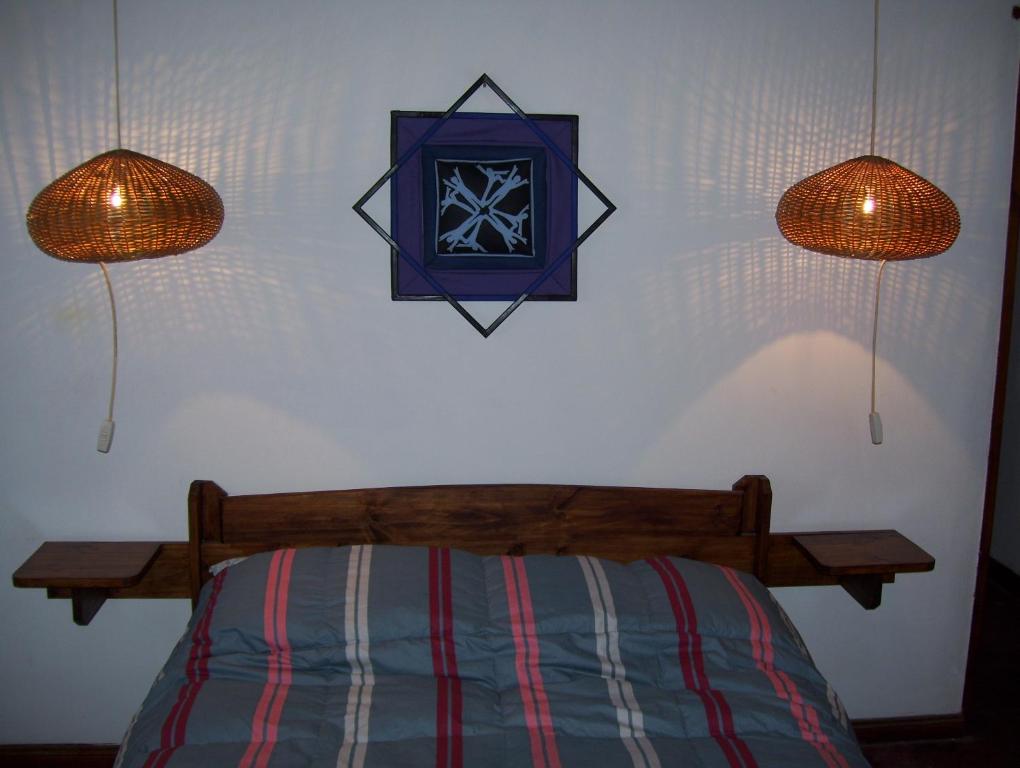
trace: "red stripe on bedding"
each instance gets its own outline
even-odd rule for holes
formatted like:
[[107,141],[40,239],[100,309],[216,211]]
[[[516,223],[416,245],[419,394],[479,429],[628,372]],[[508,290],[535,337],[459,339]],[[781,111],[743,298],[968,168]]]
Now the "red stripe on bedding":
[[436,768],[447,768],[448,764],[449,729],[448,714],[448,692],[443,666],[442,640],[443,630],[443,617],[440,605],[441,593],[440,585],[439,550],[430,547],[428,567],[429,589],[429,606],[431,630],[430,634],[433,668],[437,692],[436,719]]
[[558,754],[550,709],[539,665],[539,648],[529,584],[523,558],[513,558],[517,573],[525,624],[525,637],[531,645],[530,670],[539,712],[539,722],[544,738],[547,757],[552,768],[560,768],[560,760]]
[[453,635],[451,550],[431,548],[429,552],[429,597],[433,669],[437,688],[436,727],[436,768],[460,768],[463,763],[462,722],[462,690],[457,667]]
[[813,745],[829,768],[846,768],[848,762],[823,732],[816,711],[804,702],[794,682],[785,672],[775,669],[771,626],[765,609],[732,569],[723,566],[722,571],[745,607],[751,628],[750,637],[753,657],[759,670],[768,677],[778,697],[789,702],[791,713],[797,723],[802,739]]
[[275,622],[272,615],[275,607],[280,566],[282,562],[282,551],[278,550],[272,555],[267,574],[267,583],[264,593],[264,608],[263,613],[264,637],[269,650],[267,658],[267,681],[264,685],[252,719],[252,734],[249,744],[239,765],[247,768],[251,765],[264,737],[264,720],[275,688],[276,674],[276,658],[272,651],[275,646]]
[[529,583],[523,558],[511,558],[516,574],[517,588],[519,592],[524,625],[524,638],[528,648],[527,661],[527,669],[535,699],[538,723],[543,739],[547,764],[552,768],[561,768],[549,704],[540,668],[540,654]]
[[286,632],[287,607],[290,582],[295,549],[274,551],[269,567],[264,603],[264,635],[268,647],[267,666],[267,679],[253,717],[251,740],[239,764],[240,768],[263,768],[268,762],[277,741],[279,721],[292,678],[290,647]]
[[216,605],[227,572],[225,568],[214,578],[210,596],[202,616],[196,624],[192,634],[192,645],[186,669],[187,682],[180,689],[178,697],[161,729],[161,742],[160,749],[150,753],[143,768],[161,768],[166,765],[175,749],[183,743],[188,719],[195,701],[204,681],[208,678],[208,659],[211,654],[210,626]]
[[714,701],[722,718],[723,733],[737,749],[745,765],[752,766],[757,764],[743,739],[736,735],[732,712],[728,702],[720,691],[711,688],[704,664],[704,655],[701,648],[701,638],[697,628],[697,618],[691,595],[686,583],[672,561],[666,559],[665,564],[676,584],[685,609],[690,619],[690,628],[694,638],[692,651],[695,667],[701,686]]
[[463,764],[462,716],[463,711],[462,688],[457,665],[454,641],[454,633],[452,591],[451,553],[449,549],[442,549],[440,558],[445,630],[444,641],[446,668],[450,686],[449,697],[451,704],[450,720],[451,736],[451,768],[460,768]]
[[541,733],[539,733],[537,713],[527,667],[527,657],[528,651],[523,635],[521,610],[512,557],[504,556],[500,558],[503,568],[508,604],[509,618],[515,649],[515,666],[530,744],[533,764],[541,768],[547,764],[543,750]]
[[676,622],[678,641],[678,656],[685,685],[699,696],[704,707],[710,734],[720,747],[731,768],[751,768],[757,764],[747,745],[735,732],[731,710],[722,693],[711,688],[705,669],[700,636],[697,630],[697,619],[690,593],[684,580],[673,564],[666,558],[653,558],[646,561],[658,574],[665,588]]
[[266,738],[267,746],[262,749],[256,762],[257,768],[265,767],[278,739],[278,733],[283,707],[287,697],[292,680],[292,660],[286,626],[290,583],[296,549],[289,549],[285,551],[281,576],[278,586],[276,621],[276,635],[278,646],[278,686],[266,726]]

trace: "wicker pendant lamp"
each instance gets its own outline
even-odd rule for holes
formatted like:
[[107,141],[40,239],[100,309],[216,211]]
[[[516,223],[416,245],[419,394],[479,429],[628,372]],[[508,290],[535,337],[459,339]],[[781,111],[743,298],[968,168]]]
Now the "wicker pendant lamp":
[[30,205],[26,219],[29,233],[36,245],[50,256],[69,261],[97,263],[118,262],[180,254],[203,246],[217,234],[222,224],[224,213],[220,197],[210,185],[198,177],[160,160],[125,149],[116,149],[100,155],[73,169],[43,189]]
[[893,161],[875,154],[875,136],[878,72],[879,0],[875,0],[871,137],[869,154],[840,163],[804,179],[785,191],[777,206],[776,221],[783,236],[793,244],[819,253],[880,262],[876,277],[875,310],[872,344],[871,407],[869,418],[873,444],[882,443],[882,423],[877,411],[875,378],[880,290],[886,262],[930,257],[948,250],[957,238],[960,228],[960,217],[954,202],[933,184]]
[[74,262],[99,263],[110,299],[113,333],[113,364],[108,416],[101,428],[97,449],[108,453],[113,435],[113,406],[116,387],[117,355],[117,322],[113,288],[106,264],[179,254],[204,246],[218,234],[225,216],[222,201],[212,186],[201,179],[173,165],[121,147],[118,8],[117,0],[113,0],[113,14],[117,148],[99,155],[61,176],[42,190],[30,204],[25,221],[32,240],[44,252],[56,258]]

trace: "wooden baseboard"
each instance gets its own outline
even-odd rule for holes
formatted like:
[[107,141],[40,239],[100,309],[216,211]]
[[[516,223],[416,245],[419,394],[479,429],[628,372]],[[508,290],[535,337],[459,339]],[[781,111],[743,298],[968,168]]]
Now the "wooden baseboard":
[[114,763],[119,745],[71,744],[31,744],[23,745],[0,745],[0,765],[24,768],[110,768]]
[[859,741],[863,744],[922,741],[930,741],[960,738],[964,736],[966,731],[966,722],[962,713],[956,714],[853,720],[852,724]]

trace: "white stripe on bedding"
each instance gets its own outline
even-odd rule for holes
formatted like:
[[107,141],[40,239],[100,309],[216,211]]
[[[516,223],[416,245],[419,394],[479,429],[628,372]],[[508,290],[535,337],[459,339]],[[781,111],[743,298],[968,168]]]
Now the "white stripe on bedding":
[[637,702],[631,683],[626,680],[626,671],[620,655],[619,635],[615,605],[606,575],[601,563],[593,558],[582,556],[578,558],[584,576],[592,604],[595,625],[596,649],[602,668],[602,675],[606,681],[611,702],[615,708],[621,738],[635,768],[662,768],[659,759],[644,730],[643,714]]
[[369,656],[369,642],[367,608],[372,545],[356,545],[351,548],[345,592],[345,620],[346,656],[351,668],[351,686],[349,690],[344,722],[344,736],[336,764],[338,768],[360,768],[364,765],[369,731],[369,722],[374,676]]

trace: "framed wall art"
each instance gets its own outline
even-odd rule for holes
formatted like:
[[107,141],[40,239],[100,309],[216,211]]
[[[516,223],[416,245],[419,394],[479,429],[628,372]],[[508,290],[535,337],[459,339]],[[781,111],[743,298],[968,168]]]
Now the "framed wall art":
[[[394,300],[446,300],[485,338],[525,301],[546,300],[572,301],[577,299],[577,249],[616,208],[578,168],[578,118],[574,115],[541,114],[527,115],[486,75],[482,75],[446,112],[398,111],[391,112],[391,167],[353,207],[391,247],[391,293]],[[490,88],[510,110],[506,113],[461,112],[461,107],[480,88]],[[583,184],[603,206],[603,211],[589,226],[579,233],[578,187]],[[365,205],[389,183],[390,213],[388,230],[365,210]],[[476,301],[507,302],[507,308],[492,322],[484,325],[463,304]]]

